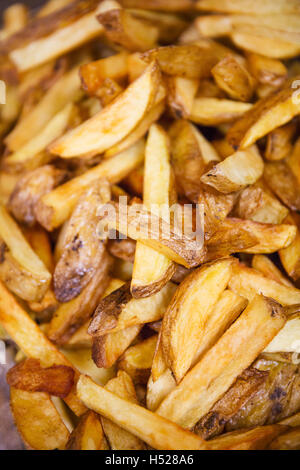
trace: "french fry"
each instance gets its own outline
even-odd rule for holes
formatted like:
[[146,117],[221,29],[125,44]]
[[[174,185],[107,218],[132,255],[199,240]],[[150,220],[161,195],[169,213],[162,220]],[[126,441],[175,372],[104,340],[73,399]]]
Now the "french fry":
[[281,305],[286,306],[300,303],[300,291],[294,287],[289,287],[281,284],[271,279],[266,277],[262,274],[254,269],[242,265],[235,264],[233,267],[233,274],[229,282],[229,288],[240,295],[251,301],[256,294],[261,294],[267,297],[269,297],[280,303]]
[[179,12],[189,10],[194,7],[194,0],[121,0],[122,5],[127,8],[137,8],[162,11],[170,11]]
[[297,229],[296,235],[294,239],[291,244],[287,247],[280,250],[279,253],[280,260],[286,272],[293,280],[297,280],[300,276],[300,233],[299,235],[300,219],[298,213],[294,212],[288,215],[284,222],[290,224],[295,225]]
[[293,415],[280,421],[280,424],[289,426],[294,427],[298,427],[300,424],[299,425],[300,419],[300,413],[297,413]]
[[134,259],[135,252],[136,246],[136,242],[132,240],[128,239],[124,239],[122,240],[109,240],[108,245],[108,250],[110,254],[119,259],[133,263]]
[[[157,215],[168,216],[168,214],[164,214],[165,209],[172,204],[172,172],[170,164],[170,144],[167,135],[163,129],[154,123],[150,128],[145,151],[145,162],[143,192],[143,203],[148,210],[151,210],[152,204],[156,206]],[[135,254],[131,286],[131,293],[135,298],[148,297],[161,290],[164,285],[170,280],[175,271],[175,265],[171,260],[149,247],[137,242]]]
[[247,53],[247,63],[253,76],[257,79],[259,83],[275,86],[281,86],[284,82],[287,77],[288,72],[286,66],[279,60],[274,59],[266,57],[262,55],[253,53]]
[[[27,357],[38,359],[44,367],[55,365],[65,365],[74,369],[69,361],[56,348],[46,337],[38,326],[30,317],[19,305],[13,297],[1,283],[0,286],[0,322],[11,337]],[[85,409],[77,397],[73,388],[68,396],[64,399],[73,412],[78,415],[82,414]],[[79,377],[75,370],[75,380]]]
[[198,204],[202,204],[204,209],[204,232],[205,240],[209,240],[217,231],[218,228],[226,218],[233,208],[236,202],[238,193],[224,194],[220,193],[213,188],[205,185],[202,189],[199,195]]
[[[12,152],[16,152],[32,139],[47,126],[49,126],[49,121],[63,109],[68,103],[76,101],[81,95],[80,86],[80,82],[78,74],[78,67],[75,68],[60,78],[48,91],[41,100],[17,125],[10,134],[6,137],[5,142],[8,147]],[[56,120],[54,124],[58,124]]]
[[46,16],[68,5],[73,1],[71,0],[48,0],[45,5],[40,8],[37,14],[38,17],[41,17]]
[[269,134],[267,140],[267,144],[265,153],[265,157],[269,160],[273,161],[281,160],[287,157],[292,152],[293,148],[292,139],[295,134],[296,130],[296,126],[294,122],[292,122],[276,129]]
[[16,220],[29,226],[33,226],[36,222],[35,211],[35,207],[39,199],[46,193],[51,191],[54,187],[59,185],[66,177],[66,173],[50,165],[46,165],[36,169],[27,173],[19,179],[13,191],[12,192],[8,202],[8,207],[16,219]]
[[100,178],[105,178],[112,183],[116,183],[120,181],[128,174],[142,163],[144,156],[144,143],[141,139],[135,145],[121,153],[114,158],[101,163],[83,174],[73,179],[49,193],[40,200],[37,209],[37,216],[39,223],[50,231],[58,227],[69,218],[80,196],[92,183]]
[[117,2],[112,2],[111,7],[107,1],[102,3],[97,16],[99,23],[103,26],[106,37],[111,41],[131,51],[145,51],[156,46],[159,35],[158,28],[141,18],[138,18],[131,14],[128,10],[122,9]]
[[300,193],[297,179],[293,172],[287,164],[283,161],[278,161],[274,162],[269,162],[265,164],[264,171],[264,178],[266,182],[273,192],[280,198],[282,202],[286,205],[292,210],[299,210],[300,206]]
[[196,18],[194,23],[196,28],[200,35],[206,37],[215,38],[225,36],[232,32],[232,24],[230,20],[230,16],[222,15],[204,15]]
[[268,345],[263,352],[271,353],[276,352],[291,352],[298,353],[297,342],[299,337],[300,327],[300,319],[298,315],[294,318],[290,318],[282,329],[273,339]]
[[69,432],[61,418],[49,395],[41,392],[32,392],[11,388],[10,395],[10,400],[11,408],[15,423],[25,443],[31,448],[37,450],[46,450],[63,449],[69,437]]
[[287,59],[298,55],[300,50],[299,46],[283,40],[277,39],[273,39],[269,37],[255,36],[255,35],[236,31],[238,32],[232,32],[231,37],[232,42],[238,47],[247,51],[262,55],[274,59]]
[[82,348],[76,349],[67,349],[64,347],[61,351],[64,355],[81,374],[85,374],[92,378],[97,384],[104,386],[111,379],[115,376],[115,371],[114,367],[106,369],[102,368],[98,368],[95,364],[92,359],[91,352],[91,347]]
[[81,376],[78,386],[78,394],[81,399],[87,406],[124,429],[138,437],[152,447],[157,449],[172,450],[187,450],[204,449],[210,447],[202,439],[190,432],[182,429],[175,424],[137,405],[119,397],[107,390],[95,384],[92,380],[85,376]]
[[36,226],[32,228],[23,228],[23,232],[27,240],[34,251],[44,264],[50,273],[52,274],[54,270],[54,258],[52,253],[52,249],[51,242],[49,235],[41,226]]
[[217,0],[200,0],[197,4],[197,9],[206,11],[209,10],[216,12],[241,13],[256,15],[263,15],[281,13],[298,13],[300,9],[299,10],[299,5],[297,0],[292,0],[287,2],[286,0],[280,0],[276,1],[276,3],[271,0],[265,0],[258,5],[254,4],[248,0],[226,0],[221,3]]
[[27,25],[29,18],[27,6],[21,3],[17,3],[5,9],[3,13],[4,32],[6,37],[15,33],[22,29]]
[[[50,13],[50,18],[48,15],[42,18],[36,19],[37,25],[37,30],[43,31],[48,22],[49,27],[47,29],[51,28],[51,22],[56,18],[62,20],[62,23],[48,34],[43,37],[36,37],[33,41],[26,44],[26,40],[28,33],[26,29],[23,34],[25,37],[25,46],[22,42],[22,32],[13,44],[9,56],[20,72],[24,72],[61,56],[86,43],[99,36],[103,33],[103,28],[96,19],[97,11],[97,1],[86,2],[85,9],[78,1],[68,7],[72,16],[72,10],[75,9],[74,21],[68,23],[64,18],[58,18],[64,15],[64,10],[61,10],[62,15],[57,15],[57,12]],[[79,12],[76,14],[76,8],[79,8]],[[84,14],[80,13],[80,7]]]
[[174,378],[171,370],[168,368],[154,381],[152,374],[148,380],[147,389],[147,394],[146,398],[147,408],[152,411],[155,411],[163,400],[176,386],[176,382]]
[[168,104],[175,118],[188,118],[191,113],[194,99],[196,95],[199,85],[199,80],[180,77],[169,77],[167,82],[169,94],[168,95]]
[[235,57],[225,57],[213,67],[212,74],[218,86],[223,90],[224,90],[229,97],[235,100],[247,102],[251,99],[254,92],[255,80],[248,71],[246,67],[241,64]]
[[[102,417],[101,419],[104,431],[112,450],[144,450],[146,447],[144,443],[137,437],[117,425],[112,421]],[[119,371],[117,377],[113,378],[106,384],[105,388],[119,397],[135,404],[138,404],[135,390],[132,381],[127,373],[123,371]]]
[[232,261],[231,259],[225,259],[199,269],[195,271],[185,279],[176,292],[164,316],[161,332],[162,349],[164,357],[168,365],[172,370],[178,384],[179,383],[191,365],[200,343],[205,333],[205,325],[209,320],[211,312],[219,297],[225,289],[230,278]]
[[69,439],[66,445],[65,450],[80,450],[84,451],[91,450],[108,450],[108,447],[103,431],[100,418],[95,412],[89,410],[81,417],[78,424],[71,434]]
[[300,139],[297,139],[297,140],[291,153],[286,159],[285,161],[292,171],[296,177],[299,183],[300,181],[300,159],[299,155],[300,145]]
[[17,174],[13,174],[2,171],[0,171],[0,204],[5,205],[7,204],[10,197],[17,183],[21,176],[21,175]]
[[3,206],[0,209],[0,232],[2,251],[0,270],[1,279],[8,284],[6,285],[25,300],[32,301],[38,301],[42,299],[49,287],[51,279],[51,275],[43,263],[34,252],[24,237],[18,226]]
[[300,448],[300,427],[296,427],[296,428],[289,431],[283,434],[282,434],[272,441],[268,448],[268,449],[273,450],[299,450]]
[[124,370],[132,379],[133,383],[138,384],[147,384],[151,369],[154,354],[157,341],[157,335],[155,335],[127,349],[120,359],[118,363],[119,369]]
[[265,276],[275,281],[288,287],[293,287],[293,285],[283,274],[270,259],[266,255],[258,254],[253,256],[252,261],[252,267],[258,271],[259,271]]
[[[99,153],[103,152],[113,145],[118,143],[132,131],[141,120],[151,105],[156,95],[161,78],[157,64],[151,63],[147,68],[143,74],[134,82],[112,103],[80,126],[71,131],[51,145],[49,149],[52,153],[60,156],[66,158],[83,155],[95,151]],[[134,110],[128,117],[128,109]]]
[[260,100],[254,105],[252,109],[245,113],[243,117],[236,122],[230,130],[227,137],[229,142],[237,149],[244,149],[255,143],[259,139],[278,127],[284,125],[299,113],[299,107],[298,100],[293,98],[294,90],[289,79],[278,93],[277,90],[269,96]]
[[252,104],[223,99],[213,98],[197,97],[194,101],[191,113],[189,119],[194,122],[206,126],[215,126],[219,124],[235,121],[252,108]]
[[235,153],[216,165],[201,177],[201,181],[206,184],[212,186],[219,191],[226,194],[242,189],[249,184],[253,184],[262,176],[264,167],[263,161],[256,146],[249,147],[243,151],[239,151]]
[[96,337],[110,333],[114,333],[135,325],[140,325],[154,321],[160,320],[163,316],[168,305],[177,287],[173,283],[169,282],[158,292],[147,298],[141,299],[136,299],[131,296],[130,291],[130,283],[125,284],[101,300],[95,312],[88,331],[92,336]]
[[[282,307],[271,299],[256,295],[239,318],[224,334],[217,343],[206,354],[200,361],[184,378],[181,382],[165,399],[158,408],[157,413],[179,424],[185,428],[192,428],[200,418],[208,412],[213,405],[232,384],[241,372],[251,364],[257,356],[273,338],[284,325],[286,320]],[[181,406],[177,407],[178,399]]]

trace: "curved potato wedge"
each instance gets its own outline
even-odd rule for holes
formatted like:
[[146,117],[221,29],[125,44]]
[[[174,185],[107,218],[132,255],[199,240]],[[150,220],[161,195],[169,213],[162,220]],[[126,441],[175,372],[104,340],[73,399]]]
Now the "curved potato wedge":
[[199,97],[194,100],[193,105],[189,119],[194,122],[206,126],[216,126],[220,124],[235,121],[251,109],[253,105],[251,103],[247,103],[225,99],[201,97]]
[[212,74],[218,86],[227,93],[230,98],[240,101],[246,102],[250,101],[254,92],[255,84],[255,80],[244,66],[234,57],[225,57],[213,67]]
[[152,363],[157,342],[157,335],[155,335],[127,349],[124,353],[119,360],[118,365],[119,369],[124,370],[131,378],[134,384],[147,384],[149,377]]
[[270,259],[270,258],[265,255],[259,254],[253,256],[252,261],[252,267],[258,271],[259,271],[265,276],[275,281],[288,287],[293,287],[292,281],[289,281]]
[[66,445],[65,450],[79,450],[83,451],[94,450],[108,450],[109,448],[104,435],[101,423],[100,416],[93,411],[89,410],[80,418],[79,422],[76,427],[71,434],[69,439]]
[[291,210],[295,211],[300,210],[300,194],[299,183],[295,175],[289,165],[282,161],[277,161],[275,162],[269,162],[265,163],[264,170],[264,178],[266,182],[271,189],[284,204],[288,206]]
[[231,34],[231,39],[236,46],[240,48],[254,53],[261,54],[269,58],[278,59],[286,59],[297,56],[300,51],[300,46],[284,40],[269,38],[237,31]]
[[136,127],[143,117],[155,98],[161,79],[159,70],[157,64],[152,62],[141,76],[126,89],[115,101],[78,127],[71,131],[51,145],[49,149],[51,153],[58,155],[64,158],[69,158],[86,154],[93,151],[100,153],[121,141],[125,137]]

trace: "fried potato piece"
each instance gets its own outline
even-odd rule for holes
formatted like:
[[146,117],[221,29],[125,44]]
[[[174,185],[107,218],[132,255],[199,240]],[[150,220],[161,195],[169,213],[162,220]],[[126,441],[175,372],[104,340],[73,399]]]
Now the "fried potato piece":
[[[29,245],[18,226],[3,206],[0,209],[0,222],[1,254],[2,252],[0,267],[1,277],[13,291],[25,300],[32,301],[38,301],[42,299],[49,287],[51,279],[51,275],[43,263]],[[10,276],[14,273],[14,277]]]
[[90,377],[98,384],[104,386],[111,379],[115,376],[115,369],[114,367],[106,369],[102,368],[98,368],[95,364],[92,359],[91,350],[91,343],[90,346],[85,348],[73,349],[67,349],[64,347],[61,351],[77,370],[82,374],[88,375]]
[[73,1],[71,0],[48,0],[45,5],[40,8],[37,14],[37,17],[43,17],[63,8],[68,5]]
[[215,98],[197,97],[194,101],[191,113],[189,119],[194,122],[206,126],[216,126],[220,124],[235,121],[252,108],[252,104],[237,101]]
[[218,86],[227,93],[230,98],[240,101],[247,102],[252,98],[255,86],[255,80],[248,71],[246,67],[241,64],[235,57],[225,57],[213,67],[212,74]]
[[164,12],[152,11],[148,10],[149,7],[147,5],[147,9],[140,9],[140,5],[138,8],[131,8],[129,11],[133,16],[144,20],[152,25],[154,25],[158,28],[159,36],[159,43],[173,43],[177,40],[179,36],[187,26],[187,23],[184,18],[174,14]]
[[63,449],[69,437],[69,432],[61,418],[49,395],[41,392],[31,392],[18,389],[12,387],[10,391],[10,401],[11,409],[15,423],[25,443],[31,448],[37,450],[46,450]]
[[279,60],[274,59],[266,57],[263,55],[252,53],[248,53],[246,57],[247,57],[247,63],[253,76],[257,79],[259,83],[275,86],[281,86],[284,82],[287,77],[288,70],[284,64]]
[[[49,341],[35,322],[30,317],[19,305],[14,298],[1,283],[0,285],[0,322],[10,336],[27,357],[39,360],[43,366],[47,367],[55,365],[63,365],[71,367],[75,370],[75,382],[78,377],[75,369],[62,353],[58,351],[54,345]],[[84,412],[85,408],[77,397],[73,388],[69,394],[64,400],[76,415],[80,415]]]
[[29,13],[26,5],[21,3],[12,5],[4,10],[3,15],[3,20],[5,36],[6,37],[17,32],[25,27],[28,22],[29,18]]
[[205,165],[212,161],[218,161],[219,157],[217,153],[211,145],[194,125],[187,121],[183,120],[178,120],[173,123],[169,131],[171,142],[171,148],[172,164],[175,175],[177,189],[181,195],[185,196],[192,201],[197,202],[202,186],[200,179],[205,170]]
[[265,276],[275,281],[288,287],[293,287],[293,285],[282,273],[275,265],[267,256],[261,254],[253,255],[252,262],[252,267],[261,272]]
[[[112,450],[145,450],[146,446],[139,438],[120,427],[112,421],[103,417],[101,419],[104,431]],[[138,402],[134,386],[130,377],[125,371],[118,371],[118,375],[106,384],[105,389],[113,393],[119,397],[135,404],[138,405]]]
[[147,393],[146,398],[147,408],[152,411],[155,411],[163,400],[176,386],[176,382],[174,378],[171,370],[168,368],[154,381],[152,374],[150,377],[147,384]]
[[65,172],[50,165],[46,165],[37,169],[27,173],[19,179],[10,197],[8,204],[8,208],[19,222],[24,223],[29,226],[33,226],[36,222],[35,213],[35,207],[39,199],[45,194],[51,191],[55,187],[59,185],[66,178],[66,172]]
[[284,306],[292,305],[300,303],[300,290],[294,287],[289,287],[281,284],[271,279],[266,277],[255,269],[249,268],[241,264],[234,264],[233,269],[233,274],[229,282],[229,288],[240,295],[251,301],[256,294],[260,294],[272,298]]
[[215,38],[225,36],[232,32],[232,24],[230,20],[230,16],[224,15],[201,15],[195,19],[194,24],[196,28],[200,35],[206,37]]
[[200,80],[174,76],[176,77],[169,77],[167,82],[168,86],[168,104],[171,111],[175,118],[181,118],[186,119],[191,113],[194,99],[196,95],[199,85],[199,81]]
[[36,211],[37,218],[40,224],[50,231],[58,227],[69,218],[81,194],[92,184],[100,178],[105,178],[111,183],[116,183],[122,180],[128,174],[142,163],[144,156],[144,143],[141,139],[135,145],[121,153],[114,158],[100,163],[94,167],[52,191],[40,199]]
[[[83,14],[77,16],[73,22],[63,21],[53,29],[48,36],[44,26],[48,24],[51,29],[51,23],[56,15],[58,19],[57,12],[54,12],[42,18],[36,19],[36,30],[42,32],[36,39],[33,34],[33,40],[26,44],[22,43],[22,31],[10,51],[9,56],[20,72],[24,72],[61,56],[69,52],[103,34],[103,28],[96,19],[97,11],[96,9],[98,2],[94,0],[83,4],[79,1],[75,2],[69,6],[70,11],[77,6],[83,10]],[[31,31],[24,30],[23,34],[26,38],[32,36]],[[34,25],[30,26],[34,31]],[[90,6],[87,6],[89,2]]]
[[54,271],[54,291],[57,299],[61,302],[67,302],[78,296],[93,278],[103,259],[105,251],[105,240],[100,240],[97,233],[98,218],[97,216],[98,206],[109,201],[111,197],[110,186],[106,180],[99,180],[86,191],[80,198],[72,214],[65,234],[63,251]]
[[147,384],[151,370],[152,363],[156,346],[157,340],[157,335],[155,335],[127,349],[119,361],[118,364],[119,369],[123,370],[128,373],[132,380],[136,384]]
[[280,424],[289,426],[293,427],[297,427],[299,426],[300,414],[300,413],[297,413],[293,415],[280,421]]
[[238,47],[247,51],[262,55],[274,59],[286,59],[294,57],[298,55],[300,50],[299,46],[286,41],[276,38],[258,36],[237,31],[231,34],[231,39],[234,44]]
[[[78,127],[71,131],[51,145],[49,149],[52,153],[60,156],[66,158],[83,155],[89,152],[94,152],[101,153],[120,141],[125,137],[136,127],[152,104],[158,89],[161,79],[159,70],[157,64],[152,62],[141,76],[126,89],[115,101]],[[130,114],[127,113],[130,108]]]
[[273,450],[299,450],[300,448],[300,427],[296,427],[296,428],[289,431],[279,436],[270,443],[272,444],[269,445],[268,449]]
[[205,251],[202,241],[183,234],[182,231],[173,225],[169,225],[165,220],[142,208],[140,204],[134,204],[127,207],[123,205],[122,207],[113,202],[110,207],[114,210],[107,211],[103,216],[101,223],[110,229],[118,230],[122,234],[139,241],[163,254],[168,258],[177,263],[189,268],[197,266],[205,259]]
[[268,376],[268,372],[259,370],[252,367],[250,367],[243,372],[236,380],[236,381],[231,387],[203,418],[199,421],[195,427],[195,432],[206,440],[216,436],[224,432],[226,424],[257,392],[266,381]]
[[53,316],[47,332],[48,337],[55,343],[61,345],[65,344],[69,339],[78,329],[82,325],[90,318],[100,299],[109,281],[108,274],[111,264],[111,258],[104,252],[96,268],[93,276],[89,283],[85,287],[78,296],[67,302],[60,305]]
[[49,121],[71,102],[75,101],[81,96],[80,85],[80,80],[78,74],[78,67],[75,67],[64,75],[48,90],[39,102],[15,127],[10,134],[6,137],[5,142],[7,146],[12,152],[16,152],[32,139],[47,126],[49,126]]
[[126,350],[135,339],[141,331],[142,325],[137,324],[121,330],[116,332],[110,333],[100,336],[94,336],[92,346],[92,357],[97,367],[101,367],[108,368],[113,366]]
[[127,8],[139,8],[148,10],[169,11],[179,12],[184,11],[188,11],[194,8],[194,0],[121,0],[122,5]]
[[7,382],[10,386],[20,390],[24,390],[30,392],[44,392],[64,399],[70,392],[74,384],[74,370],[68,366],[62,365],[55,365],[45,368],[41,367],[39,360],[31,358],[29,358],[10,369],[6,375]]
[[300,329],[300,319],[298,315],[294,318],[290,318],[286,323],[282,330],[277,334],[265,349],[264,352],[272,353],[277,352],[293,352],[297,353],[298,349],[297,347]]
[[80,68],[80,76],[84,90],[90,94],[95,95],[100,87],[101,87],[105,79],[109,78],[117,81],[118,82],[126,78],[128,71],[128,53],[125,51],[121,51],[120,53],[82,65]]
[[243,151],[239,151],[235,153],[216,165],[201,177],[201,181],[206,184],[212,186],[220,192],[227,194],[243,188],[249,184],[253,184],[262,176],[264,168],[263,161],[256,146],[253,146]]
[[286,159],[285,161],[292,171],[296,177],[299,183],[300,181],[300,139],[298,138],[291,153]]
[[178,384],[190,367],[203,337],[205,333],[205,325],[209,320],[211,312],[219,297],[225,289],[230,278],[232,261],[231,259],[225,259],[199,269],[195,271],[185,279],[176,292],[164,316],[161,332],[161,338],[164,358],[171,369],[176,379]]
[[137,405],[119,397],[107,390],[95,384],[92,380],[85,376],[81,376],[78,386],[78,394],[82,401],[89,407],[129,432],[140,438],[153,448],[167,450],[187,450],[204,449],[210,447],[202,439],[190,432],[182,429],[175,424]]
[[276,199],[262,181],[258,181],[258,182],[246,188],[240,193],[237,204],[235,208],[235,212],[238,217],[245,219],[249,219],[255,222],[274,224],[281,224],[288,215],[288,209],[279,202],[277,198]]
[[295,116],[299,114],[300,107],[296,99],[292,98],[295,90],[291,87],[293,79],[287,81],[279,92],[276,90],[267,97],[260,100],[254,105],[252,109],[245,113],[243,117],[236,122],[230,130],[227,137],[229,143],[237,149],[244,149],[255,143],[259,139],[275,129],[287,123]]
[[[143,202],[146,208],[150,211],[155,205],[155,212],[162,217],[169,217],[166,213],[166,208],[172,204],[173,179],[170,163],[170,145],[168,136],[164,130],[155,123],[150,128],[145,151],[145,161],[143,191]],[[175,266],[173,262],[165,256],[149,247],[137,241],[134,262],[131,285],[131,292],[134,298],[148,297],[161,290],[171,278],[175,271]]]
[[[204,232],[205,240],[209,240],[217,231],[219,227],[224,221],[233,208],[237,199],[237,193],[225,194],[220,193],[213,188],[209,186],[203,186],[199,196],[198,204],[202,204],[204,209]],[[252,237],[250,241],[252,244]]]
[[110,333],[114,333],[135,325],[139,325],[150,322],[160,320],[163,316],[168,305],[177,287],[171,281],[158,292],[150,297],[142,299],[137,299],[133,298],[130,292],[130,283],[128,282],[104,298],[99,303],[89,327],[89,334],[96,337]]
[[136,243],[134,240],[128,239],[118,239],[114,240],[109,240],[107,248],[110,254],[119,259],[133,263],[134,259],[135,251],[136,247]]
[[81,417],[78,424],[71,434],[69,439],[66,445],[65,450],[80,450],[84,451],[91,450],[108,450],[109,448],[104,435],[101,423],[100,417],[93,411],[89,410]]
[[210,10],[216,12],[241,13],[246,13],[254,15],[263,15],[281,13],[297,13],[300,11],[299,4],[297,0],[289,0],[288,2],[285,0],[278,0],[275,2],[272,0],[263,0],[259,5],[255,4],[250,0],[226,0],[221,3],[217,0],[200,0],[197,4],[197,9],[202,10]]
[[[142,19],[134,16],[127,10],[122,9],[116,1],[112,3],[111,8],[108,2],[103,2],[99,10],[99,14],[97,16],[99,23],[103,26],[107,39],[131,51],[145,51],[156,46],[159,35],[159,31],[157,27]],[[106,10],[106,3],[108,5]]]
[[2,171],[0,171],[0,203],[1,205],[5,205],[7,204],[12,193],[15,187],[21,176],[21,175],[17,174],[13,174]]
[[300,192],[297,178],[296,177],[290,168],[286,163],[282,161],[276,162],[269,162],[265,164],[264,171],[264,178],[266,182],[275,194],[280,198],[282,202],[290,208],[290,209],[295,211],[300,209]]
[[[157,413],[187,428],[193,427],[199,419],[207,413],[214,404],[232,384],[243,370],[250,365],[257,356],[273,338],[284,325],[286,318],[280,305],[272,300],[257,295],[236,321],[224,334],[216,344],[211,348],[194,368],[186,375],[182,381],[165,399],[158,408]],[[181,405],[177,407],[178,399]]]
[[293,280],[297,280],[300,276],[300,235],[299,231],[300,225],[300,218],[298,213],[294,212],[288,215],[284,222],[290,224],[295,225],[297,230],[295,238],[289,246],[280,250],[279,249],[279,254],[280,260],[286,272]]

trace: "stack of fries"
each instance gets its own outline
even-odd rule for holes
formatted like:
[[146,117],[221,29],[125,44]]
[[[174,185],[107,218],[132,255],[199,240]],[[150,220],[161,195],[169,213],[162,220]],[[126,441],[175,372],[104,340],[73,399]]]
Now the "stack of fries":
[[17,344],[16,364],[7,375],[13,419],[28,449],[105,450],[213,450],[300,449],[300,141],[298,137],[300,108],[300,0],[50,0],[33,16],[22,3],[4,10],[0,42],[0,78],[6,85],[6,105],[0,105],[0,132],[2,152],[0,174],[0,339]]

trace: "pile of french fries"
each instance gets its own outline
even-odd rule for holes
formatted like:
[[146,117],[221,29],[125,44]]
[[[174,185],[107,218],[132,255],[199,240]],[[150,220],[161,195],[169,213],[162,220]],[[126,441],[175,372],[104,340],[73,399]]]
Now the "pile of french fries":
[[[3,27],[0,31],[0,78],[6,85],[6,104],[0,106],[0,339],[16,346],[15,366],[7,373],[13,418],[27,448],[39,450],[215,450],[300,449],[300,147],[299,128],[300,102],[300,0],[50,0],[34,15],[22,4],[13,5],[3,12]],[[171,207],[190,208],[181,216],[188,233],[175,223]],[[149,220],[155,220],[160,231],[149,230]],[[201,242],[194,226],[201,220]]]

